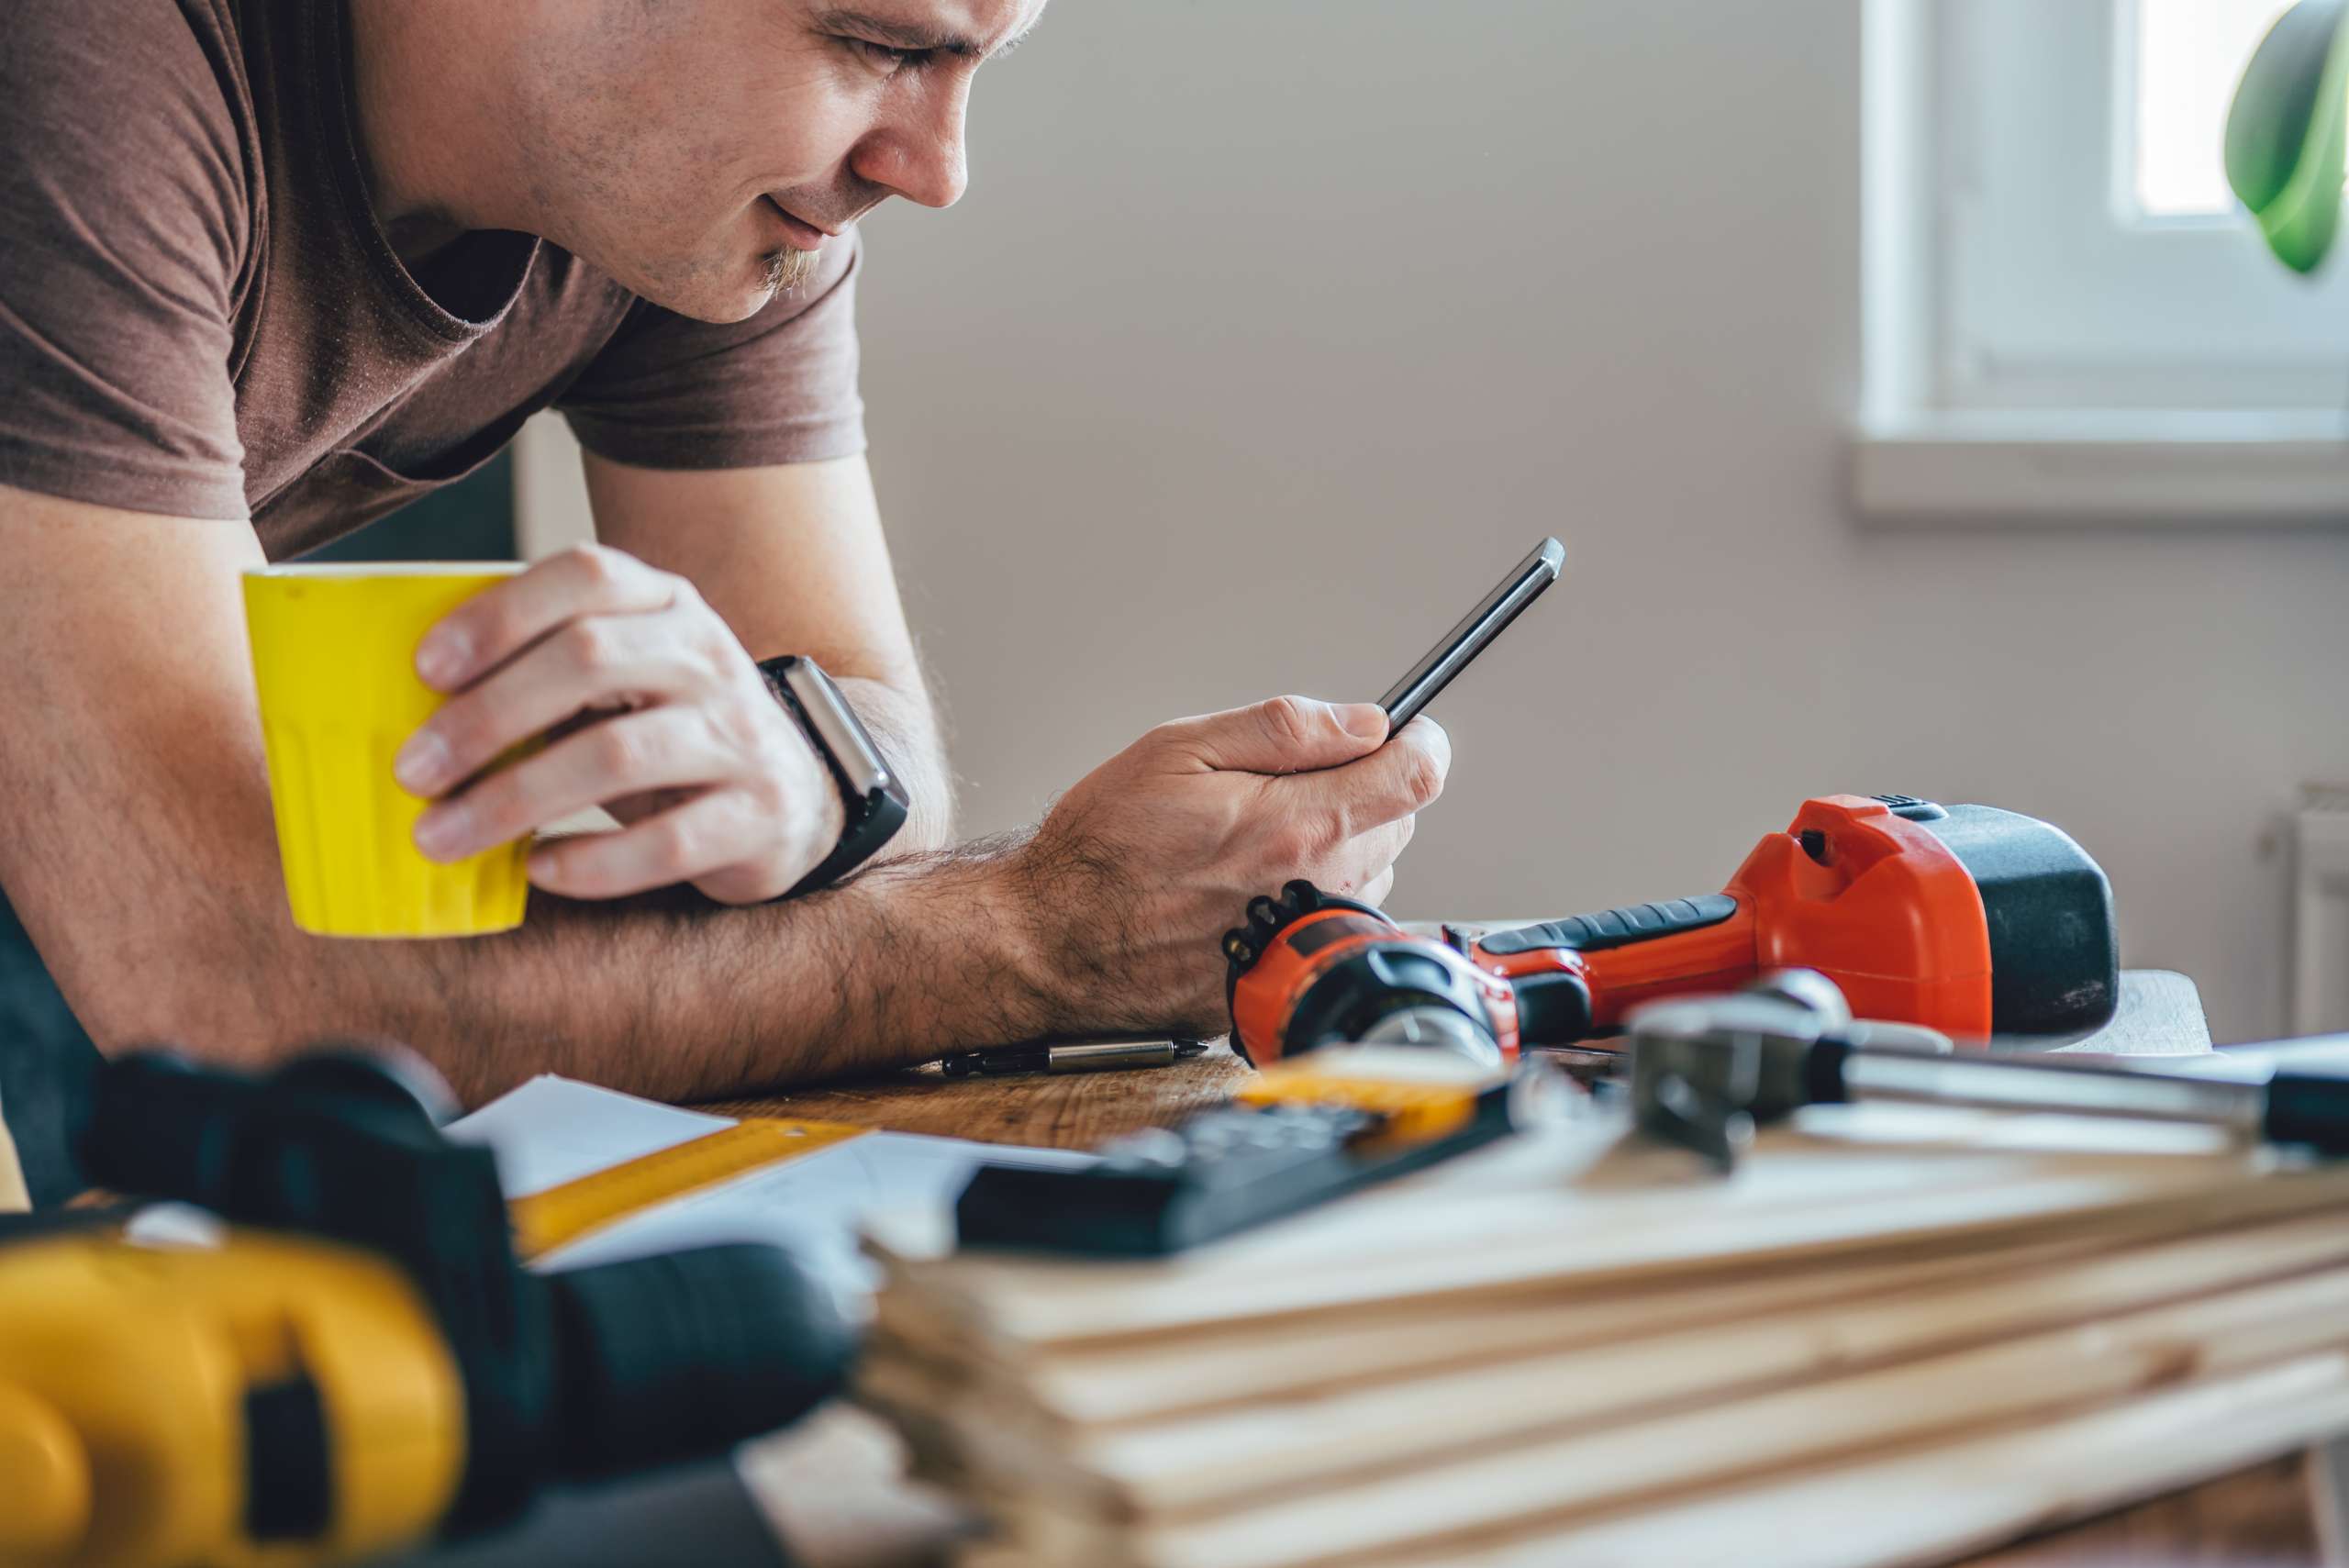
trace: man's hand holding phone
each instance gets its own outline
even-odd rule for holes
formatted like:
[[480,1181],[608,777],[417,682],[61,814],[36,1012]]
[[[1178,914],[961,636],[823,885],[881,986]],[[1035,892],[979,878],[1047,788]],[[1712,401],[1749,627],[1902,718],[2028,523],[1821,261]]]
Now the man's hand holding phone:
[[1301,876],[1328,890],[1382,905],[1393,884],[1395,861],[1412,837],[1416,814],[1441,795],[1452,757],[1448,735],[1419,712],[1562,573],[1564,549],[1553,537],[1542,541],[1376,703],[1331,705],[1295,696],[1162,726],[1085,777],[1059,802],[1019,859],[1029,886],[1013,906],[1036,909],[1043,973],[1069,978],[1072,993],[1055,1000],[1070,1029],[1120,1027],[1206,1038],[1226,1028],[1221,961],[1215,940],[1252,898]]
[[1041,972],[1060,978],[1066,993],[1054,1000],[1071,1032],[1116,1029],[1215,1037],[1227,1028],[1218,938],[1250,899],[1297,877],[1375,904],[1386,898],[1418,812],[1440,795],[1452,758],[1448,736],[1431,718],[1417,718],[1391,736],[1381,706],[1285,696],[1242,708],[1161,725],[1087,775],[1063,795],[1010,864],[1019,883],[1012,907],[1031,911]]

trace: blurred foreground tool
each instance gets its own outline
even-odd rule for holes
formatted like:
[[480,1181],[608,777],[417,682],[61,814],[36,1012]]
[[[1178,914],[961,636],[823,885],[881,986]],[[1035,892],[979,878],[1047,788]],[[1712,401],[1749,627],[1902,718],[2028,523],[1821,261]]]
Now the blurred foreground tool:
[[1308,1062],[1282,1063],[1251,1080],[1229,1104],[1193,1115],[1172,1129],[1149,1129],[1105,1145],[1099,1164],[1073,1170],[982,1164],[958,1199],[956,1226],[963,1245],[1117,1255],[1150,1255],[1174,1251],[1269,1221],[1419,1169],[1556,1117],[1582,1092],[1543,1063],[1504,1073],[1408,1050],[1366,1046],[1322,1052]]
[[1927,1027],[1968,1042],[1992,1036],[2076,1038],[2109,1022],[2118,1003],[2118,951],[2110,884],[2095,862],[2061,830],[2031,817],[1982,806],[1944,806],[1912,797],[1834,795],[1806,801],[1786,831],[1765,837],[1720,894],[1616,908],[1470,938],[1450,930],[1444,942],[1408,934],[1377,910],[1300,883],[1249,905],[1247,924],[1224,937],[1235,1048],[1258,1066],[1339,1041],[1431,1044],[1497,1065],[1529,1046],[1561,1045],[1617,1032],[1632,1007],[1667,996],[1728,992],[1767,971],[1797,966],[1822,972],[1865,1017]]
[[1650,1004],[1629,1020],[1633,1116],[1642,1132],[1698,1151],[1726,1171],[1759,1126],[1783,1119],[1805,1106],[1892,1101],[2203,1124],[2251,1140],[2305,1146],[2329,1155],[2349,1154],[2349,1075],[2210,1063],[2195,1072],[2083,1058],[1963,1055],[1885,1038],[1885,1030],[1853,1021],[1840,995],[1821,977],[1798,971],[1764,978],[1763,988],[1739,995]]
[[718,1246],[542,1276],[517,1264],[492,1155],[441,1137],[447,1091],[414,1060],[350,1052],[310,1056],[262,1081],[197,1068],[165,1054],[132,1055],[104,1069],[83,1155],[94,1178],[117,1193],[195,1203],[229,1223],[216,1244],[145,1244],[122,1231],[117,1216],[35,1216],[0,1229],[0,1564],[62,1568],[251,1563],[288,1568],[366,1559],[437,1532],[479,1529],[512,1518],[551,1479],[608,1474],[712,1452],[788,1422],[840,1385],[853,1342],[831,1301],[774,1247]]
[[1597,1110],[1171,1258],[1089,1260],[969,1248],[942,1256],[922,1230],[883,1236],[888,1274],[856,1393],[907,1437],[921,1471],[984,1518],[992,1534],[960,1550],[960,1568],[1520,1568],[1531,1563],[1736,1563],[1744,1568],[1940,1562],[2349,1432],[2349,1167],[2240,1142],[2215,1127],[1865,1103],[1808,1110],[1799,1127],[1764,1128],[1729,1180],[1693,1179],[1689,1161]]

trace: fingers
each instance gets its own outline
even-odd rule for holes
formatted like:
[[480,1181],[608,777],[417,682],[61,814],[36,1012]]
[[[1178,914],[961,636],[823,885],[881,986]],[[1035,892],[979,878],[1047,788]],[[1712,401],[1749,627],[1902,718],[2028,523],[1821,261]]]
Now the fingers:
[[674,602],[685,586],[681,579],[656,570],[623,551],[586,544],[555,555],[473,597],[445,617],[419,642],[416,655],[417,673],[428,684],[443,691],[458,690],[564,623],[586,616],[637,614],[659,610]]
[[1374,751],[1387,740],[1386,715],[1375,705],[1363,703],[1334,705],[1298,696],[1281,696],[1246,707],[1167,724],[1152,732],[1152,739],[1174,748],[1206,769],[1281,774],[1334,768]]
[[1330,823],[1334,838],[1345,839],[1427,807],[1441,795],[1453,754],[1447,733],[1431,719],[1422,716],[1412,720],[1393,740],[1366,757],[1311,776],[1285,780],[1279,787],[1296,808]]
[[1392,887],[1392,867],[1415,833],[1416,813],[1440,795],[1450,761],[1449,737],[1431,720],[1420,717],[1375,754],[1332,770],[1279,782],[1296,843],[1304,846],[1286,874],[1302,876],[1325,888],[1377,904]]
[[1350,895],[1375,904],[1384,896],[1385,886],[1391,886],[1393,867],[1409,843],[1415,830],[1416,817],[1408,817],[1382,826],[1347,843],[1340,857],[1347,863],[1345,873],[1337,880],[1353,889]]
[[1286,861],[1276,867],[1267,886],[1285,883],[1292,877],[1310,881],[1321,891],[1376,904],[1391,884],[1393,866],[1414,835],[1415,818],[1407,817],[1334,844],[1323,853]]
[[664,614],[590,617],[571,621],[444,704],[403,746],[393,765],[397,781],[413,795],[435,797],[484,769],[513,746],[590,708],[646,706],[657,702],[685,699],[715,687],[723,675],[721,663]]
[[[534,851],[528,864],[532,884],[559,895],[580,899],[611,899],[695,880],[738,862],[742,840],[756,829],[755,812],[746,797],[736,791],[713,791],[618,832],[581,834],[543,844]],[[740,903],[774,896],[787,889],[780,885],[746,894]]]
[[477,783],[460,795],[433,806],[417,819],[414,836],[419,850],[437,862],[454,862],[518,838],[564,816],[607,801],[658,789],[711,784],[726,776],[729,761],[696,709],[665,706],[601,720]]
[[[593,806],[607,806],[631,822],[621,835],[546,846],[533,876],[551,890],[584,897],[611,896],[689,881],[720,902],[755,901],[785,892],[837,841],[843,807],[818,754],[768,690],[735,634],[688,583],[618,551],[589,545],[547,560],[453,609],[417,644],[417,674],[451,696],[404,745],[392,771],[411,794],[440,798],[417,818],[414,840],[426,856],[446,862],[468,858]],[[534,736],[544,748],[509,765],[506,759]]]

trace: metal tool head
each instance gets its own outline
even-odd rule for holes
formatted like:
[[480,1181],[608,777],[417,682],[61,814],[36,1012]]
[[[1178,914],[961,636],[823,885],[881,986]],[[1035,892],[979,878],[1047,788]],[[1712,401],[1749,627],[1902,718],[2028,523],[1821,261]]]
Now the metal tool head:
[[1777,998],[1804,1007],[1818,1018],[1821,1039],[1831,1037],[1855,1047],[1884,1047],[1913,1051],[1949,1053],[1955,1048],[1950,1035],[1926,1026],[1887,1020],[1854,1018],[1845,995],[1833,981],[1814,969],[1783,968],[1764,973],[1742,988],[1741,994]]
[[1784,1118],[1803,1106],[1843,1098],[1841,1076],[1820,1061],[1822,1041],[1838,1056],[1846,1049],[1887,1050],[1928,1057],[1953,1051],[1948,1035],[1920,1026],[1854,1018],[1841,989],[1817,971],[1790,967],[1765,973],[1737,994],[1658,1002],[1633,1012],[1627,1020],[1634,1119],[1642,1132],[1696,1151],[1724,1171],[1730,1170],[1757,1127]]
[[1854,1022],[1851,1008],[1842,990],[1827,976],[1813,969],[1789,967],[1765,972],[1742,988],[1742,994],[1779,999],[1803,1007],[1819,1018],[1822,1030],[1834,1031],[1848,1029]]
[[1833,1024],[1819,1011],[1782,995],[1756,992],[1652,1004],[1630,1017],[1631,1090],[1635,1125],[1649,1136],[1694,1151],[1724,1171],[1731,1168],[1757,1125],[1781,1118],[1815,1097],[1804,1073],[1813,1048]]

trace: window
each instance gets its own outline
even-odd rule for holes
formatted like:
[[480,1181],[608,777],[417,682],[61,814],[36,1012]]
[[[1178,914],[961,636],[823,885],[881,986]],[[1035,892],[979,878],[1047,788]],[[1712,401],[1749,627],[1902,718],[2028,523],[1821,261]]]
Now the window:
[[2119,43],[2126,52],[2122,87],[2132,140],[2122,158],[2133,215],[2142,221],[2231,219],[2237,207],[2217,155],[2234,87],[2262,38],[2288,6],[2288,0],[2138,0]]
[[2303,280],[2276,262],[2226,187],[2221,157],[2225,117],[2237,79],[2284,0],[1871,0],[1867,10],[1865,161],[1868,385],[1856,469],[1862,508],[1879,515],[2202,517],[2349,514],[2349,256]]

